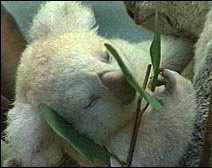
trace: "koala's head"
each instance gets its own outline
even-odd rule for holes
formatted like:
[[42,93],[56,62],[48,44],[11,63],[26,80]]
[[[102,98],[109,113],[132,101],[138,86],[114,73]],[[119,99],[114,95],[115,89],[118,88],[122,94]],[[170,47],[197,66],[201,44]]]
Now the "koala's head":
[[[131,120],[134,113],[135,91],[129,86],[120,69],[115,68],[113,64],[117,62],[107,54],[104,44],[107,41],[97,35],[94,30],[81,30],[67,32],[60,34],[56,34],[52,28],[47,30],[52,30],[53,33],[49,32],[45,35],[45,29],[40,25],[38,30],[34,24],[33,31],[40,35],[34,42],[29,45],[23,54],[20,66],[18,70],[17,85],[17,101],[27,102],[37,108],[40,103],[45,103],[55,110],[78,130],[100,143],[105,140]],[[56,19],[60,21],[61,19]]]
[[159,16],[158,14],[159,29],[163,34],[184,37],[195,40],[201,32],[203,27],[206,15],[209,10],[212,6],[212,2],[201,2],[189,1],[185,2],[167,1],[125,1],[125,3],[128,13],[134,20],[137,24],[141,25],[145,28],[154,31],[155,15],[157,9]]

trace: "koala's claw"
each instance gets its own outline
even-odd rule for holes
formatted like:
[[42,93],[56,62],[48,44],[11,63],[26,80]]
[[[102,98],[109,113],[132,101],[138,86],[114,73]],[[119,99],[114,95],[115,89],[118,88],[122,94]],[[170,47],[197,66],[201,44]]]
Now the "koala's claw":
[[176,87],[176,78],[175,76],[177,72],[172,71],[167,69],[162,69],[161,67],[160,72],[158,77],[157,86],[165,85],[166,90],[170,92],[174,91]]

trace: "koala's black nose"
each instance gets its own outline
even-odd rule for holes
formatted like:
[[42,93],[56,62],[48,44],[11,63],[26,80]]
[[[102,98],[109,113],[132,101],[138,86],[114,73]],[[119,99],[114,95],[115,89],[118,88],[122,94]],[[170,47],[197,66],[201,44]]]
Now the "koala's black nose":
[[104,86],[105,86],[110,89],[115,96],[119,98],[122,104],[128,104],[132,102],[135,97],[136,93],[134,89],[129,84],[121,71],[110,71],[99,75],[100,78]]

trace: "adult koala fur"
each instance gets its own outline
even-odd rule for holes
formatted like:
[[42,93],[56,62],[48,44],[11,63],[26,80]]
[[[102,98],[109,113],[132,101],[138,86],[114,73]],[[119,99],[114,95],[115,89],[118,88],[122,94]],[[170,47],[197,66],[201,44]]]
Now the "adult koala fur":
[[[175,58],[171,57],[166,59],[173,59],[178,60],[179,64],[185,65],[188,63],[184,60],[194,59],[194,72],[193,82],[195,90],[197,106],[197,111],[198,113],[196,117],[194,136],[193,140],[187,152],[182,160],[182,165],[187,166],[197,166],[199,163],[200,154],[200,150],[202,145],[204,132],[205,128],[205,120],[207,119],[209,106],[209,95],[212,94],[212,1],[193,1],[181,2],[149,1],[126,1],[125,4],[129,14],[135,21],[138,24],[150,30],[154,30],[154,17],[156,8],[159,14],[159,28],[161,32],[165,35],[183,38],[194,41],[194,48],[189,52],[194,53],[194,58],[190,55],[185,58],[183,54],[181,57]],[[175,57],[174,55],[170,54],[170,55]],[[184,45],[183,43],[180,45]],[[212,161],[212,155],[211,158]]]
[[[20,64],[18,69],[16,91],[16,99],[14,108],[9,111],[8,118],[7,138],[12,148],[14,156],[24,166],[58,166],[62,164],[64,154],[67,148],[63,141],[53,133],[46,123],[39,114],[38,105],[43,102],[48,105],[69,121],[79,132],[89,137],[102,146],[104,146],[112,153],[118,156],[122,160],[126,162],[135,116],[137,97],[134,90],[129,86],[117,65],[116,61],[107,54],[103,43],[111,43],[119,49],[119,52],[124,52],[126,56],[123,58],[140,84],[144,79],[146,68],[150,62],[149,49],[151,42],[147,41],[139,44],[132,44],[119,39],[106,39],[98,35],[98,29],[95,25],[95,20],[94,15],[91,9],[82,5],[80,2],[56,2],[52,1],[43,5],[35,17],[30,31],[33,41],[32,43],[28,45],[22,56]],[[179,165],[179,161],[191,138],[195,114],[195,104],[194,93],[191,82],[176,72],[167,69],[163,70],[159,79],[166,83],[165,86],[158,87],[155,93],[151,93],[163,106],[162,110],[156,111],[150,107],[145,112],[139,134],[133,162],[132,166],[175,166]],[[169,49],[169,45],[176,42],[180,45],[182,40],[170,38],[167,40],[163,39],[162,57],[166,56],[169,51],[178,51],[178,45]],[[189,41],[186,46],[183,46],[183,51],[189,49],[191,45]]]

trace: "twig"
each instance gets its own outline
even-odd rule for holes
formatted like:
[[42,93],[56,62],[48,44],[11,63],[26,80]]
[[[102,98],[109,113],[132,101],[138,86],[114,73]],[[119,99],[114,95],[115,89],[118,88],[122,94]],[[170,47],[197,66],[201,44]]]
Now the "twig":
[[[133,132],[130,144],[130,147],[127,159],[127,167],[131,167],[129,166],[131,165],[134,152],[136,144],[137,137],[140,124],[144,111],[145,111],[149,104],[147,104],[140,112],[141,101],[142,103],[142,97],[139,97],[137,104],[136,115],[136,119],[134,125]],[[143,85],[143,89],[147,89],[146,88],[148,81],[151,69],[151,65],[150,63],[147,67],[147,69]]]
[[209,98],[209,108],[207,121],[206,125],[206,129],[204,137],[204,142],[201,156],[200,161],[199,167],[210,167],[209,164],[210,158],[212,158],[212,150],[211,152],[212,148],[212,90]]
[[[156,87],[156,83],[152,83],[151,90],[153,92],[154,92]],[[159,70],[158,68],[155,72],[155,73],[158,77],[159,71]],[[153,76],[153,78],[154,78],[154,77]]]

